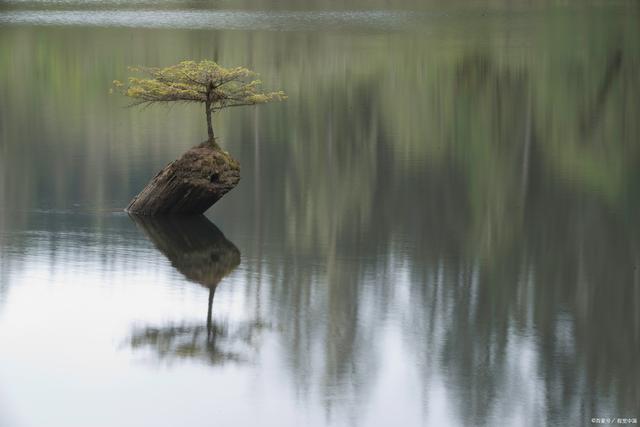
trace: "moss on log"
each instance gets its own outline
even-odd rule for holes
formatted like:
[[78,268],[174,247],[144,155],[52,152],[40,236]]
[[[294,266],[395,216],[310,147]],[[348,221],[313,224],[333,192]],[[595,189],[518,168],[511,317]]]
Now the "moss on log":
[[240,164],[228,154],[220,149],[212,147],[210,143],[205,142],[185,152],[179,159],[170,163],[155,176],[147,185],[130,203],[126,209],[127,212],[138,215],[191,215],[202,214],[223,196],[237,185],[240,179]]

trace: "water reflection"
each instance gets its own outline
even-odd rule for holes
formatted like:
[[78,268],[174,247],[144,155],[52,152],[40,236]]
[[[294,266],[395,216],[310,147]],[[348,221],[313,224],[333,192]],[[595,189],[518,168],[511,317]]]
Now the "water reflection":
[[157,218],[131,215],[132,220],[144,233],[159,251],[168,258],[172,266],[188,280],[206,287],[213,291],[222,279],[233,271],[240,263],[240,253],[237,247],[227,239],[219,229],[205,217],[201,215],[193,217]]
[[240,252],[234,244],[227,240],[221,231],[204,216],[177,218],[154,218],[130,215],[132,219],[159,251],[169,259],[171,265],[188,280],[208,288],[209,292],[206,321],[206,325],[171,324],[158,327],[152,326],[137,328],[132,332],[130,343],[133,350],[147,349],[151,348],[160,359],[186,358],[203,360],[211,364],[246,361],[249,353],[256,350],[259,331],[266,326],[259,322],[250,322],[243,325],[230,326],[226,323],[213,322],[212,318],[215,290],[223,278],[231,273],[240,263]]

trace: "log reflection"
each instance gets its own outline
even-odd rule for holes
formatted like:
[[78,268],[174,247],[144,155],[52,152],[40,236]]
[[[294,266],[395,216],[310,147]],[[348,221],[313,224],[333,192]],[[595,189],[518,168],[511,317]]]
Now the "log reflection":
[[174,268],[185,276],[187,280],[200,284],[213,290],[222,279],[233,271],[240,263],[240,252],[236,246],[228,240],[220,230],[204,216],[164,218],[143,217],[130,215],[133,220],[160,252],[168,258]]
[[177,218],[159,218],[141,217],[131,215],[132,219],[161,253],[167,257],[174,268],[188,280],[201,285],[209,289],[206,325],[198,324],[169,324],[158,327],[150,326],[134,329],[129,343],[133,349],[151,348],[160,359],[192,358],[215,364],[231,361],[239,362],[245,359],[244,354],[255,345],[256,334],[263,326],[258,322],[251,322],[245,325],[235,325],[231,329],[227,323],[221,324],[213,321],[213,306],[215,291],[220,282],[240,264],[240,252],[236,246],[225,238],[224,234],[204,216]]

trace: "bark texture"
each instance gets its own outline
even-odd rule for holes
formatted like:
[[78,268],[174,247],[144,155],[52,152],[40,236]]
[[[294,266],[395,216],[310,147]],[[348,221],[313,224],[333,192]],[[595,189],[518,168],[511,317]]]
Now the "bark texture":
[[130,203],[126,209],[127,212],[138,215],[191,215],[202,214],[221,198],[225,194],[236,186],[240,179],[240,164],[227,153],[219,149],[214,148],[211,143],[205,142],[185,152],[179,159],[169,164],[156,175],[147,185]]

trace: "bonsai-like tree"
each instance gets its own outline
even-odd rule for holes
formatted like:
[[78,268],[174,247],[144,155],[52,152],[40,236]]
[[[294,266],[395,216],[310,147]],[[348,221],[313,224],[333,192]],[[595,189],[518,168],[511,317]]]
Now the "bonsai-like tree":
[[149,78],[142,78],[130,77],[127,85],[117,80],[112,83],[120,92],[127,96],[136,99],[131,105],[137,105],[170,102],[193,102],[205,104],[205,109],[209,143],[215,148],[219,148],[215,140],[212,123],[212,114],[225,108],[260,104],[275,101],[286,100],[286,96],[283,91],[265,92],[261,90],[262,81],[255,79],[257,74],[243,67],[225,68],[212,61],[204,60],[199,62],[191,61],[183,61],[175,65],[164,68],[130,67],[130,71],[141,72],[149,76]]

